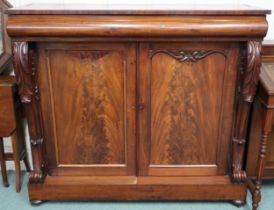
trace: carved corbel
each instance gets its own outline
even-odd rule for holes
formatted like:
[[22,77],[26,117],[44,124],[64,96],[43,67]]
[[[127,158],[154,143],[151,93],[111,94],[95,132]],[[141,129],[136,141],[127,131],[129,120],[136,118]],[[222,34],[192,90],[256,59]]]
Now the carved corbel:
[[232,141],[232,152],[233,156],[232,165],[233,180],[236,182],[246,182],[246,173],[243,169],[243,161],[246,138],[246,128],[250,110],[250,106],[254,99],[259,78],[261,63],[261,42],[257,41],[251,41],[247,43],[247,49],[242,51],[244,51],[243,59],[242,57],[241,61],[240,70],[241,76],[239,88],[239,96],[237,102],[236,116],[234,129],[234,133]]
[[43,139],[41,123],[41,116],[39,104],[39,90],[38,90],[34,50],[27,42],[13,42],[13,60],[19,92],[20,98],[25,110],[28,123],[33,161],[33,169],[30,173],[29,178],[30,183],[43,183],[45,176],[45,171],[43,156]]

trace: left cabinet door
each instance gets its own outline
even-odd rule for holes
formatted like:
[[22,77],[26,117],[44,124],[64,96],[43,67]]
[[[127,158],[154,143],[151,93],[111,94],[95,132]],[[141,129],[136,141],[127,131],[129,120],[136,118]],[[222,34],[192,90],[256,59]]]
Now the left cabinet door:
[[136,55],[136,48],[135,44],[124,44],[114,43],[102,44],[98,43],[82,44],[68,43],[64,44],[42,43],[38,45],[38,81],[40,92],[41,110],[43,121],[43,128],[46,148],[47,166],[51,175],[134,175],[136,162],[135,141],[135,119]]

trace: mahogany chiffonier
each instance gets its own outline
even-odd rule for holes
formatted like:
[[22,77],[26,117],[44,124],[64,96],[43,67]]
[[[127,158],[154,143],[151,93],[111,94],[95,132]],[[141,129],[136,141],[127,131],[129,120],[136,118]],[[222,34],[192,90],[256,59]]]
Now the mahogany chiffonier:
[[259,200],[259,184],[249,181],[243,166],[244,158],[247,121],[256,90],[261,64],[260,54],[262,41],[268,27],[265,15],[271,12],[247,6],[228,6],[194,7],[181,5],[141,6],[67,5],[31,5],[24,7],[7,10],[8,16],[7,31],[13,42],[14,63],[22,101],[28,119],[34,168],[29,177],[29,197],[32,202],[47,200],[196,200],[226,200],[245,201],[248,185],[253,191],[253,206],[256,210]]

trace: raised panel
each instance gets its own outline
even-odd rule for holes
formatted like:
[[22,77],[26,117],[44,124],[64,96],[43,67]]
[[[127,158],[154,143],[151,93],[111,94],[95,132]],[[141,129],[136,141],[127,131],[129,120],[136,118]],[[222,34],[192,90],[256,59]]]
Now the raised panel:
[[[60,45],[56,45],[52,44],[45,47],[41,44],[40,53],[41,64],[39,70],[42,87],[41,91],[42,99],[42,109],[44,122],[52,121],[52,127],[46,127],[46,140],[53,142],[48,144],[47,150],[55,150],[55,157],[48,160],[52,174],[69,173],[84,175],[88,174],[101,175],[109,174],[114,175],[130,174],[134,172],[135,164],[135,138],[134,133],[135,115],[134,110],[130,108],[135,102],[135,65],[134,60],[135,54],[134,45],[110,44],[106,46],[102,44],[78,45],[74,44]],[[73,169],[77,166],[77,170]]]
[[202,45],[178,44],[164,45],[166,44],[152,44],[141,46],[141,68],[145,68],[138,79],[146,86],[146,90],[140,88],[140,99],[145,105],[145,109],[139,124],[141,147],[140,145],[141,161],[139,167],[141,169],[140,173],[144,175],[212,175],[223,174],[227,171],[228,151],[222,151],[221,147],[225,147],[229,148],[229,141],[231,134],[233,110],[237,71],[236,60],[231,53],[238,48],[230,46],[218,46],[207,44]]

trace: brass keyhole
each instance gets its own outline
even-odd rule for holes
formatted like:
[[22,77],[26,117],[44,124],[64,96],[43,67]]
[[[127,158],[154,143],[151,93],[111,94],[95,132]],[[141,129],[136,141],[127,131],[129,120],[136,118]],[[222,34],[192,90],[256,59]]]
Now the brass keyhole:
[[139,111],[144,109],[144,105],[142,104],[138,104],[137,106],[137,110],[139,110]]
[[130,108],[134,109],[137,109],[139,111],[144,109],[144,104],[139,104],[135,106],[134,105]]

